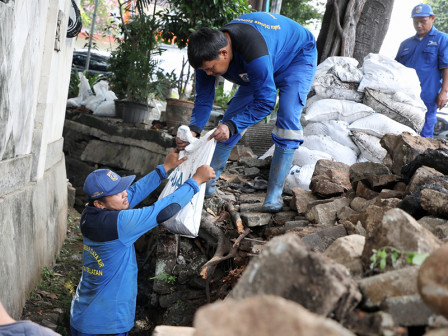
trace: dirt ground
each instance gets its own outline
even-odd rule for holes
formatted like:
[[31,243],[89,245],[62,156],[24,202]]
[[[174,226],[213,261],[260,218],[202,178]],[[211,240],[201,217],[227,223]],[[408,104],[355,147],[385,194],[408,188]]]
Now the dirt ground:
[[63,335],[71,335],[69,327],[69,317],[71,301],[76,289],[81,274],[82,260],[82,236],[79,227],[80,214],[74,208],[69,208],[67,219],[67,236],[56,260],[55,264],[51,267],[42,267],[41,280],[33,292],[31,292],[22,312],[22,319],[27,319],[52,329]]

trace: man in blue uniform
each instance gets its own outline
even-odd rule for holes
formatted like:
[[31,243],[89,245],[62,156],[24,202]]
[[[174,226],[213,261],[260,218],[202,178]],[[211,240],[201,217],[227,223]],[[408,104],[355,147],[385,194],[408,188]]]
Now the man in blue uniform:
[[81,217],[81,231],[83,235],[83,266],[82,275],[72,302],[70,320],[72,336],[99,335],[126,335],[134,324],[137,290],[137,266],[134,242],[145,233],[174,215],[189,202],[195,193],[199,191],[199,185],[215,177],[213,169],[206,165],[199,167],[193,177],[189,179],[173,193],[159,200],[150,206],[137,209],[132,209],[157,188],[168,171],[175,168],[187,158],[178,159],[178,154],[170,153],[163,164],[131,186],[136,175],[121,177],[108,169],[98,169],[89,174],[84,185],[84,190],[90,199]]
[[[280,211],[283,203],[282,194],[284,182],[291,166],[293,156],[295,151],[303,141],[303,134],[300,122],[301,112],[313,82],[317,61],[315,38],[309,31],[292,20],[278,14],[258,12],[240,16],[218,30],[202,28],[190,36],[188,47],[188,55],[191,66],[196,69],[196,97],[189,128],[196,136],[200,134],[209,119],[213,104],[215,91],[215,77],[220,76],[240,86],[231,100],[221,122],[212,136],[218,141],[211,164],[215,170],[217,177],[207,183],[206,195],[211,195],[215,192],[216,181],[223,170],[232,148],[240,139],[246,129],[260,121],[273,111],[276,101],[277,90],[279,94],[279,106],[276,123],[272,133],[272,139],[275,145],[275,149],[271,165],[267,194],[263,206],[266,211]],[[177,139],[179,150],[187,144]]]
[[395,59],[402,64],[408,67],[415,69],[419,78],[421,87],[421,97],[427,108],[425,119],[425,123],[420,135],[424,137],[433,137],[434,128],[437,118],[437,108],[441,109],[447,104],[448,82],[448,35],[437,30],[433,25],[435,16],[430,6],[426,4],[419,4],[413,8],[411,16],[413,20],[414,27],[416,31],[416,35],[407,39],[401,43]]

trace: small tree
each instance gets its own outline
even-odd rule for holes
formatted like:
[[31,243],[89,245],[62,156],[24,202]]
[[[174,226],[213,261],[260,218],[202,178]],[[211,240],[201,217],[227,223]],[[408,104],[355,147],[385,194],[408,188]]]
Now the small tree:
[[[156,72],[157,68],[157,63],[152,56],[157,52],[158,41],[157,40],[157,30],[159,26],[158,20],[156,16],[147,15],[143,11],[139,11],[126,23],[122,12],[120,10],[122,36],[117,36],[116,39],[118,45],[117,49],[113,52],[109,61],[112,74],[110,81],[113,90],[119,98],[143,103],[147,103],[150,92],[153,76]],[[122,8],[122,4],[118,1],[120,8]]]

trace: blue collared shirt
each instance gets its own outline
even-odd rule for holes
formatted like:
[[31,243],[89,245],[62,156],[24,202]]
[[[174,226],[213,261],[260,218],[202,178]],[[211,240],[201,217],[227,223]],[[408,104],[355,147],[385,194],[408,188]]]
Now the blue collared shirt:
[[395,60],[408,67],[415,69],[420,80],[422,90],[421,95],[422,100],[426,103],[435,103],[436,99],[441,87],[443,73],[443,69],[448,67],[448,34],[438,31],[434,26],[426,36],[421,39],[416,35],[409,38],[402,42],[396,56]]

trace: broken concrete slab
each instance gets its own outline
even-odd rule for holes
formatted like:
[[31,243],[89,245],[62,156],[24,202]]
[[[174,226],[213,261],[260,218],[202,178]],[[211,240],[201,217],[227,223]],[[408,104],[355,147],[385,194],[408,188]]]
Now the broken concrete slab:
[[247,336],[296,335],[319,336],[354,336],[354,334],[340,325],[336,321],[314,314],[295,302],[283,298],[278,296],[268,295],[260,295],[239,300],[227,299],[204,306],[199,309],[194,319],[194,326],[196,330],[195,336],[226,336],[230,335]]
[[275,237],[267,243],[261,254],[252,259],[238,282],[229,295],[230,298],[239,300],[262,294],[277,295],[296,302],[313,312],[325,316],[333,316],[338,320],[342,319],[347,313],[355,308],[361,298],[356,282],[350,277],[347,268],[323,256],[319,253],[313,252],[292,232],[281,236]]

